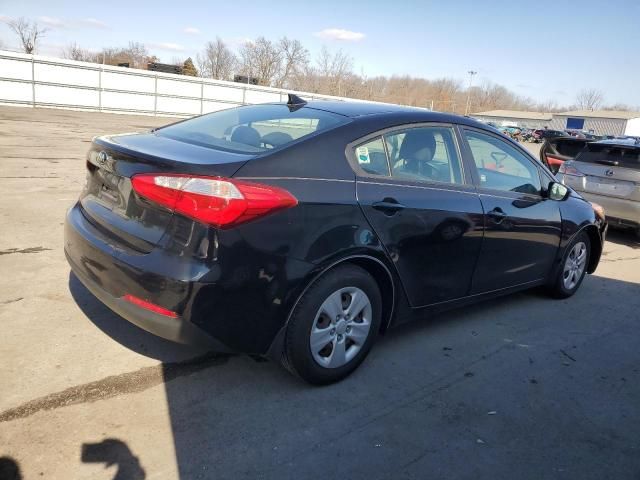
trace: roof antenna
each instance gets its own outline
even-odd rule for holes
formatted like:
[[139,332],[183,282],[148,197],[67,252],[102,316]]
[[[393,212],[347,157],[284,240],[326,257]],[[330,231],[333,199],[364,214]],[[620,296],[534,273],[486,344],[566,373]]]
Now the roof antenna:
[[288,105],[290,111],[292,112],[297,110],[301,108],[307,104],[307,102],[303,99],[296,95],[289,92],[288,96],[287,107]]

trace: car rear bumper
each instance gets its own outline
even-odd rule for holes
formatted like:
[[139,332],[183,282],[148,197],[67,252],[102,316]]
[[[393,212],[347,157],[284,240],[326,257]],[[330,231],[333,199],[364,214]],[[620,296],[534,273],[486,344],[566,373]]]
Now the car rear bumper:
[[[162,266],[166,267],[167,262],[144,255],[129,255],[109,244],[84,216],[77,205],[68,212],[65,227],[65,254],[72,271],[79,280],[96,298],[120,316],[148,332],[175,342],[208,347],[215,351],[227,352],[232,350],[190,321],[191,303],[193,296],[203,285],[187,278],[172,278],[162,271]],[[136,305],[124,299],[127,293],[146,300],[176,313],[175,317],[154,312]],[[181,272],[189,271],[188,265],[183,265]],[[153,269],[155,263],[159,268]]]
[[611,226],[621,225],[635,227],[640,227],[640,202],[632,200],[619,199],[614,197],[606,196],[580,191],[579,194],[589,201],[597,203],[604,207],[607,221]]

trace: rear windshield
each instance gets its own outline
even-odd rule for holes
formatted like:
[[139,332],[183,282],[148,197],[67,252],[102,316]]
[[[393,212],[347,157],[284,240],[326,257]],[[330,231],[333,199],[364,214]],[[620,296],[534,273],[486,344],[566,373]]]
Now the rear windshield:
[[640,170],[640,148],[592,143],[587,145],[587,147],[576,157],[576,161],[588,163],[595,163],[604,165],[617,166],[632,169]]
[[201,116],[159,129],[155,134],[177,140],[212,148],[244,153],[259,153],[288,144],[303,137],[349,122],[348,117],[310,108],[301,108],[291,111],[287,105],[262,104],[228,109]]

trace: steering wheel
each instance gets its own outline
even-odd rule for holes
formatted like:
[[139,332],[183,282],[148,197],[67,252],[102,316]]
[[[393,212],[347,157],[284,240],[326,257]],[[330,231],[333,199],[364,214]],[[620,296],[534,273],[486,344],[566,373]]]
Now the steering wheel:
[[502,165],[502,161],[507,157],[507,153],[496,151],[491,152],[491,157],[495,162],[497,167],[501,167]]

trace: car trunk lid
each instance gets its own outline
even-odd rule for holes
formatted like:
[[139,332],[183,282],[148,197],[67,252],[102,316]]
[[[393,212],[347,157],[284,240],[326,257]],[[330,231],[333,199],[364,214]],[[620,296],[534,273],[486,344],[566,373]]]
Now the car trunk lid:
[[174,173],[229,177],[250,159],[253,155],[234,153],[191,144],[153,134],[126,134],[95,139],[87,157],[87,182],[80,199],[82,210],[86,217],[112,243],[141,252],[148,252],[160,242],[173,215],[173,211],[139,196],[133,189],[131,179],[134,175],[144,173]]
[[[572,176],[569,185],[585,192],[625,199],[636,200],[640,201],[640,146],[630,145],[616,145],[604,143],[590,143],[587,148],[578,155],[572,165],[584,177]],[[579,181],[579,185],[573,184]]]

